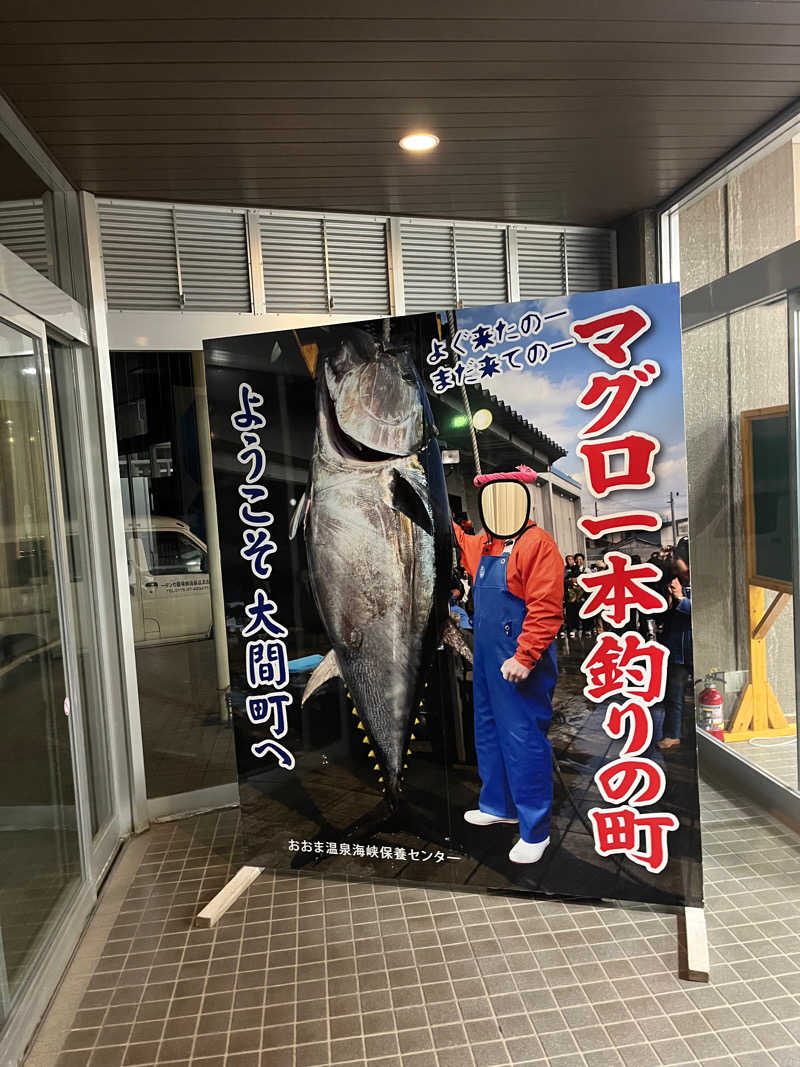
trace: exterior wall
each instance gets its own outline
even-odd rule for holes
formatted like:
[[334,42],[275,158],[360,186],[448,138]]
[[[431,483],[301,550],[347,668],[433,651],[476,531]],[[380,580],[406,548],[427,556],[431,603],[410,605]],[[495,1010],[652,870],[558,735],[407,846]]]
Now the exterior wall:
[[728,185],[728,210],[729,270],[735,270],[797,239],[797,217],[795,207],[795,146],[788,142],[731,179]]
[[727,249],[725,208],[727,193],[723,187],[715,189],[680,211],[680,275],[682,292],[689,292],[722,276],[727,272]]
[[[730,316],[730,372],[733,487],[734,541],[733,574],[745,574],[745,551],[743,525],[742,468],[740,417],[742,411],[788,403],[788,344],[786,303],[782,301],[775,304],[746,309]],[[767,640],[768,676],[785,713],[791,715],[795,712],[794,666],[794,644],[791,606],[787,606],[769,633]],[[740,661],[746,666],[748,605],[745,584],[741,579],[736,585]],[[773,594],[767,592],[767,604]]]
[[[741,413],[748,410],[788,403],[788,346],[786,301],[749,308],[683,334],[685,406],[688,462],[696,679],[716,670],[735,672],[747,670],[749,614],[742,505]],[[681,289],[691,291],[791,243],[800,237],[800,146],[788,142],[679,211]],[[795,714],[793,611],[787,606],[767,637],[768,675],[784,712],[791,719]],[[738,676],[728,694],[731,704],[743,678]]]
[[552,494],[553,524],[553,535],[563,556],[584,551],[582,536],[576,525],[580,510],[580,500],[572,497],[568,497],[554,490]]
[[638,212],[622,221],[617,227],[618,283],[622,288],[648,284],[654,284],[658,281],[657,266],[657,226],[656,211],[646,210]]
[[736,580],[732,539],[733,519],[730,450],[729,378],[727,324],[723,320],[685,333],[683,338],[684,396],[688,473],[695,674],[700,679],[709,671],[740,668],[739,647],[736,638],[739,622],[731,586]]

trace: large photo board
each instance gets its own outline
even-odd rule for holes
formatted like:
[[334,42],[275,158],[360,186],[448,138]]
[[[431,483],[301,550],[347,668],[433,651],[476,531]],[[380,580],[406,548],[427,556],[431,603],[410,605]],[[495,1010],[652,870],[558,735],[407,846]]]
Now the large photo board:
[[664,522],[669,494],[686,494],[678,287],[655,286],[208,340],[205,360],[240,793],[248,861],[266,867],[454,886],[694,905],[702,901],[696,758],[691,693],[690,545]]

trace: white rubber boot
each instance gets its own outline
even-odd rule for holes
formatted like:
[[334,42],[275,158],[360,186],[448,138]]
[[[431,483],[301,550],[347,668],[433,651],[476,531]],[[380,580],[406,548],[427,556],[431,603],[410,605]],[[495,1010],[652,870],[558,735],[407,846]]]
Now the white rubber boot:
[[537,843],[530,843],[526,842],[520,838],[513,847],[508,855],[511,862],[519,864],[531,864],[540,860],[549,844],[550,839],[549,837],[542,841]]
[[464,816],[465,821],[473,825],[480,826],[488,826],[496,824],[517,824],[519,819],[498,817],[484,812],[479,809],[465,811]]

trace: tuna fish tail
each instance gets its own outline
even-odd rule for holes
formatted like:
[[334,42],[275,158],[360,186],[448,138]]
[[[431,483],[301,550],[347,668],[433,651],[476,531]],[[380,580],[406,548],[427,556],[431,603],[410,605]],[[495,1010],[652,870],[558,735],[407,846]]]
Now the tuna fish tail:
[[396,772],[385,772],[384,791],[387,801],[392,811],[397,811],[401,804],[402,787],[403,781],[401,775]]

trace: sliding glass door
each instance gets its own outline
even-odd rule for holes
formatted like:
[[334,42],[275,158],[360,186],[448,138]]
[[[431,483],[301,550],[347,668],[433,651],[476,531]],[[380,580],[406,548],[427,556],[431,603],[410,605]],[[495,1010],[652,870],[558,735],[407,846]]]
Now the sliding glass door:
[[101,628],[97,613],[98,564],[97,539],[106,525],[87,495],[94,433],[79,382],[79,353],[69,338],[49,339],[43,323],[0,294],[0,734],[4,742],[0,748],[0,1063],[16,1062],[78,940],[96,896],[96,886],[123,836],[118,814],[119,758],[113,759],[104,689]]

